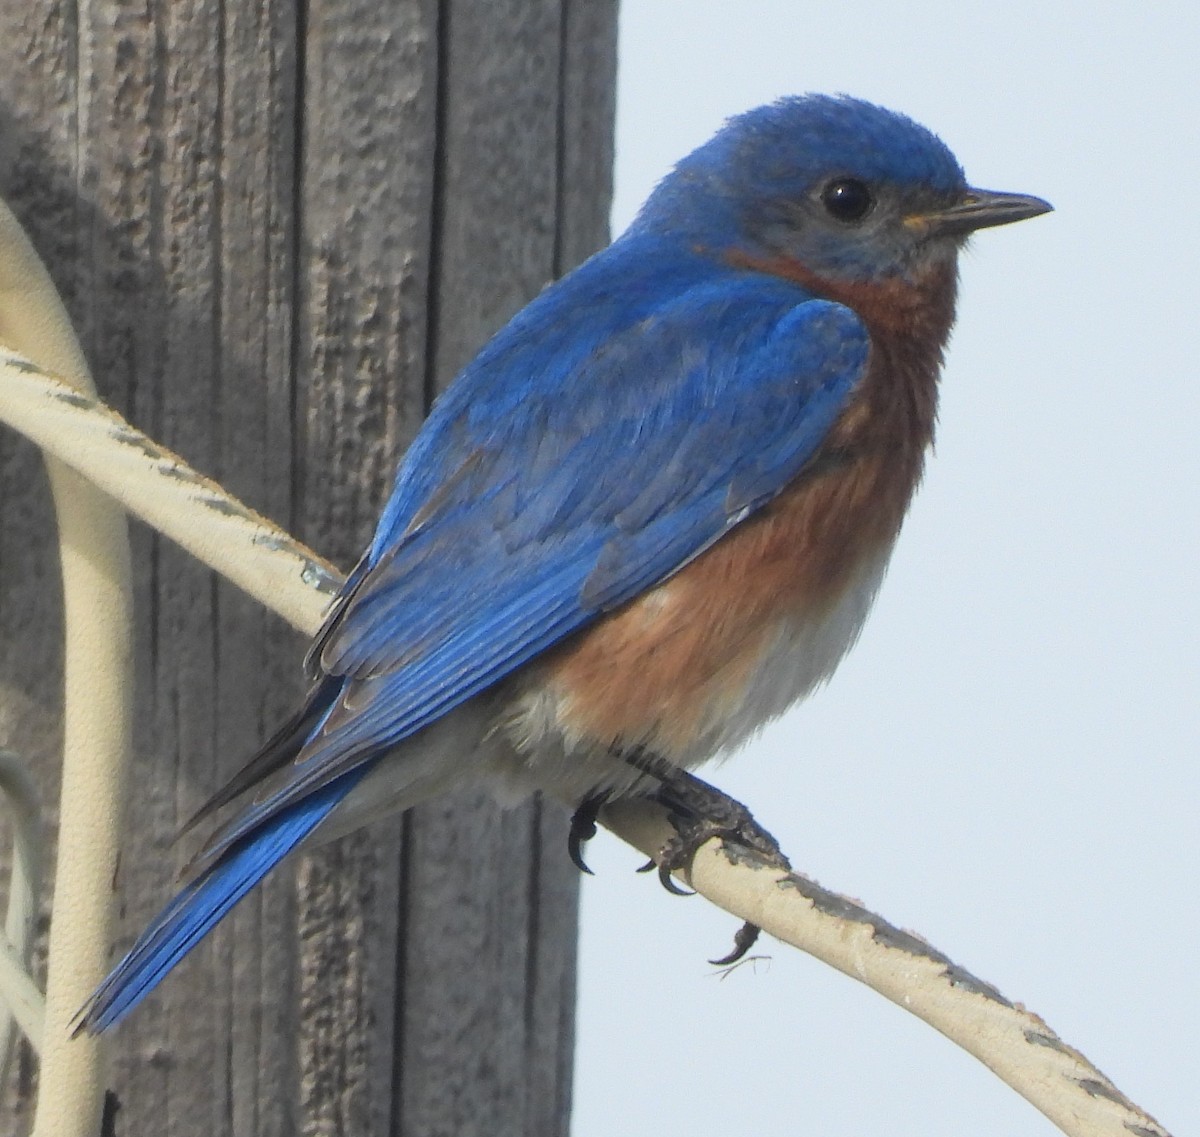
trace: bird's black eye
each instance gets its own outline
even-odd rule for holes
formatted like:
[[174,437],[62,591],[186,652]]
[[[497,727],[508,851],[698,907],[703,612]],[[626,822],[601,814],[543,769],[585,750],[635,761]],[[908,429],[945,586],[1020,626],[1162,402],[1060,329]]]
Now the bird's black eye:
[[849,223],[860,221],[869,213],[874,204],[874,199],[870,189],[864,182],[853,178],[840,178],[829,183],[821,192],[821,200],[828,213],[839,221]]

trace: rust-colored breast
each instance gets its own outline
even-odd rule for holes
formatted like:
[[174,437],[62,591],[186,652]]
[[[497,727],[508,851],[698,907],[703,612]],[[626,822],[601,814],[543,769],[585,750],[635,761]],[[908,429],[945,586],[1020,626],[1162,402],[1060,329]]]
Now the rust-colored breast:
[[687,753],[724,707],[738,707],[782,629],[822,619],[862,577],[864,567],[887,556],[919,479],[934,427],[937,371],[953,305],[953,268],[949,276],[923,282],[946,309],[943,320],[903,320],[897,308],[911,306],[913,284],[834,289],[823,282],[803,281],[811,290],[849,304],[865,318],[873,338],[868,370],[854,398],[804,472],[774,500],[661,585],[610,614],[557,649],[545,661],[547,678],[560,697],[562,726],[571,734],[605,744],[651,745],[669,757]]

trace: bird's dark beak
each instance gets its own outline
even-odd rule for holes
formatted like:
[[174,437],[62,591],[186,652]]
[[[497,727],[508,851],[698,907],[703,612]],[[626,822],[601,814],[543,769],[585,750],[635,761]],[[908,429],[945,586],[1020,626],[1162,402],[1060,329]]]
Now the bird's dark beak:
[[928,235],[964,236],[979,229],[1006,224],[1034,217],[1052,211],[1053,207],[1044,200],[1033,196],[968,188],[957,202],[941,210],[911,216],[905,220],[908,224],[921,230]]

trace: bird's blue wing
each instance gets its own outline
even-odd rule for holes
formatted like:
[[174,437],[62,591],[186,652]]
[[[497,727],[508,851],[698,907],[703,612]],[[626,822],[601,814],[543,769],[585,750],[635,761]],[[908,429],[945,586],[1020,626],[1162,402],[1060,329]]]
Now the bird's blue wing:
[[433,416],[417,464],[406,461],[371,553],[315,646],[313,661],[324,676],[343,679],[339,694],[290,766],[279,771],[205,853],[209,862],[271,815],[392,747],[603,613],[664,579],[781,490],[804,467],[849,399],[865,365],[869,339],[858,317],[840,304],[798,297],[795,288],[757,277],[700,283],[643,320],[628,322],[564,375],[555,356],[541,360],[518,342],[511,358],[486,354],[458,382],[456,403]]
[[81,1029],[103,1030],[125,1015],[224,914],[331,811],[382,754],[592,620],[669,576],[797,477],[847,403],[866,365],[869,341],[859,318],[842,306],[808,297],[788,283],[756,275],[712,272],[692,280],[626,274],[616,247],[536,300],[495,338],[441,400],[406,458],[368,554],[349,579],[311,653],[321,679],[307,705],[217,800],[217,805],[257,785],[256,797],[215,834],[194,864],[191,880],[133,947],[81,1013]]

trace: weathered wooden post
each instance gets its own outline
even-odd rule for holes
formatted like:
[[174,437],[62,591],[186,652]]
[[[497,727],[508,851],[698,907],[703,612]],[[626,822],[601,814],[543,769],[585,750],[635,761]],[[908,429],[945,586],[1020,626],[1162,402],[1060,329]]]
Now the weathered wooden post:
[[[0,3],[0,190],[22,219],[65,296],[104,395],[138,425],[347,568],[367,538],[398,458],[435,393],[484,338],[531,295],[605,241],[610,181],[617,0],[92,0]],[[548,1135],[566,1133],[572,1041],[576,880],[564,854],[565,818],[537,804],[502,815],[482,795],[441,802],[353,837],[277,875],[258,891],[113,1039],[118,1134]],[[135,532],[139,723],[121,888],[126,943],[168,896],[185,851],[170,844],[181,821],[238,766],[301,692],[300,642],[278,622],[162,540]],[[51,515],[37,452],[5,431],[0,437],[0,740],[35,762],[51,802],[57,770],[60,614]],[[36,1081],[26,1059],[0,1101],[0,1132],[27,1127]]]

